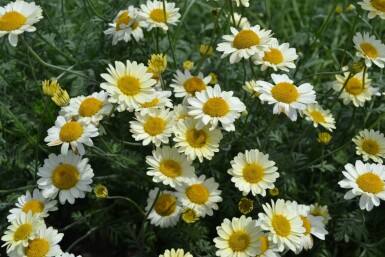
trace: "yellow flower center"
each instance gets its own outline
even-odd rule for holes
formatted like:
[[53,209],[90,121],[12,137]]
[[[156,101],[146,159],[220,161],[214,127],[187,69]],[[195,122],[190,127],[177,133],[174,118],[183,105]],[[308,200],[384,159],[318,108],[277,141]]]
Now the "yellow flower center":
[[195,148],[201,148],[205,146],[207,141],[208,137],[207,133],[203,130],[197,130],[194,128],[189,130],[188,130],[186,134],[186,139],[189,144],[190,145]]
[[28,224],[23,224],[19,226],[15,232],[13,237],[14,239],[14,241],[26,240],[28,238],[32,231],[32,225],[27,223]]
[[372,58],[376,58],[378,57],[378,53],[377,48],[375,48],[372,44],[365,42],[364,42],[360,44],[360,47],[364,54],[369,57]]
[[[121,29],[120,25],[122,24],[127,25],[133,19],[128,15],[128,11],[125,11],[119,16],[116,22],[116,31],[120,31]],[[134,31],[139,25],[139,22],[136,22],[131,25],[131,27]]]
[[243,176],[246,181],[253,184],[258,183],[263,179],[264,175],[264,168],[260,165],[256,163],[250,163],[252,164],[247,164],[243,169]]
[[181,216],[182,220],[187,223],[192,223],[196,222],[199,218],[199,217],[197,213],[194,209],[188,208],[186,208],[186,209],[182,211]]
[[38,213],[39,213],[43,212],[44,208],[44,203],[40,201],[36,200],[31,200],[24,204],[22,211],[23,209],[23,212],[28,213],[30,211],[32,211],[33,214]]
[[68,122],[62,126],[60,131],[59,136],[61,141],[69,143],[70,142],[75,141],[82,136],[83,132],[83,128],[82,125],[75,121],[70,121],[72,122]]
[[268,241],[268,239],[266,237],[262,236],[259,239],[260,243],[261,241],[260,251],[261,249],[261,254],[259,255],[257,255],[257,257],[263,255],[265,253],[269,246]]
[[380,147],[377,141],[370,139],[364,139],[362,143],[362,149],[367,153],[373,155],[377,155],[380,151]]
[[351,77],[345,87],[345,91],[352,95],[357,95],[361,94],[361,92],[365,89],[362,86],[362,81],[359,79],[355,77]]
[[160,134],[164,131],[166,127],[166,123],[162,118],[156,117],[151,117],[147,119],[143,126],[145,132],[151,136],[155,136]]
[[270,51],[265,51],[264,54],[263,60],[265,61],[276,65],[282,63],[284,59],[283,60],[283,56],[280,50],[275,48],[270,48]]
[[290,235],[291,230],[291,226],[289,220],[283,216],[281,215],[274,215],[272,219],[272,225],[274,230],[277,235],[282,237],[286,237],[289,235]]
[[242,197],[238,204],[239,211],[243,214],[247,214],[253,210],[253,200],[251,200],[245,197]]
[[385,0],[372,0],[371,3],[372,6],[376,9],[380,11],[385,12]]
[[206,85],[202,79],[198,77],[191,77],[185,81],[183,85],[186,91],[187,92],[192,95],[195,96],[195,93],[206,89]]
[[169,216],[174,213],[174,212],[176,208],[176,198],[174,197],[170,194],[162,194],[164,195],[160,195],[156,201],[154,208],[157,213],[161,216],[166,217],[164,216]]
[[159,103],[159,99],[158,98],[154,98],[152,101],[143,103],[139,105],[143,108],[150,108],[155,106]]
[[228,243],[229,243],[229,247],[235,252],[239,251],[243,251],[247,249],[249,247],[250,243],[250,238],[249,234],[244,231],[240,230],[241,231],[236,231],[230,235]]
[[18,29],[24,25],[27,20],[27,17],[26,17],[22,14],[16,11],[6,12],[3,16],[0,17],[0,31],[10,31]]
[[[153,9],[150,14],[150,18],[155,21],[157,22],[164,23],[165,23],[166,19],[165,20],[164,10],[160,8],[156,8],[158,9]],[[169,14],[167,11],[166,13],[166,17],[168,20],[169,16]]]
[[219,97],[215,97],[213,98],[209,98],[203,106],[203,112],[208,115],[212,117],[222,117],[226,115],[229,111],[229,106],[227,102],[223,99]]
[[48,252],[49,252],[50,248],[49,242],[47,240],[40,238],[39,238],[29,241],[28,246],[25,248],[24,253],[27,257],[45,257]]
[[296,101],[298,99],[299,95],[299,94],[296,87],[292,84],[287,82],[281,82],[276,85],[272,88],[271,93],[274,99],[275,99],[279,102],[285,103],[289,104]]
[[63,190],[67,190],[72,188],[76,185],[79,180],[79,174],[78,169],[74,166],[70,164],[59,164],[53,171],[51,176],[53,185],[57,188]]
[[356,180],[356,182],[358,186],[361,190],[365,192],[370,193],[376,194],[382,192],[384,188],[384,183],[380,177],[376,174],[372,173],[366,173],[364,174],[359,176]]
[[254,31],[250,30],[241,30],[235,37],[233,43],[233,47],[235,47],[237,49],[246,49],[259,44],[260,43],[260,39],[259,37]]
[[323,114],[320,112],[316,110],[314,110],[310,112],[310,115],[315,122],[319,123],[323,123],[325,122],[325,118]]
[[186,188],[186,194],[189,200],[194,203],[201,205],[205,203],[206,203],[209,198],[209,192],[206,187],[202,184],[194,184]]
[[161,173],[168,177],[175,178],[181,175],[182,171],[182,169],[181,165],[177,162],[173,160],[165,160],[161,162],[160,165],[159,170],[160,168]]
[[79,108],[79,115],[85,117],[91,117],[97,113],[99,112],[103,105],[103,102],[96,98],[92,97],[88,98],[86,98],[81,104]]
[[312,226],[311,227],[311,223],[307,217],[301,216],[300,215],[301,221],[302,219],[303,224],[302,226],[304,227],[306,231],[304,233],[305,236],[309,234],[311,230]]
[[117,86],[123,94],[127,95],[128,96],[133,96],[139,93],[140,91],[140,83],[138,78],[132,76],[126,75],[127,76],[120,77],[117,82]]

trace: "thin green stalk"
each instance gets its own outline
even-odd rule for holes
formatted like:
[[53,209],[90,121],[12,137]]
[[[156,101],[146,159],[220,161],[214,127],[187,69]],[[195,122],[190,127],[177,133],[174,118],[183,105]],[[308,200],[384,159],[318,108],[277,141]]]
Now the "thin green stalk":
[[158,26],[156,29],[156,53],[159,54],[160,53],[159,42],[159,30],[160,30]]
[[376,121],[370,126],[368,128],[369,130],[374,128],[375,127],[380,123],[381,123],[381,122],[385,117],[385,113],[384,113],[379,117],[378,117]]
[[101,19],[106,22],[110,22],[110,19],[108,19],[104,17],[100,14],[98,12],[95,7],[91,1],[92,0],[84,0],[87,1],[87,2],[91,8],[91,9],[94,13],[95,15]]
[[0,194],[6,194],[14,192],[23,191],[30,189],[36,188],[38,186],[36,185],[29,185],[27,186],[16,188],[11,189],[7,190],[0,190]]
[[77,63],[78,61],[58,48],[52,44],[47,40],[38,32],[36,32],[37,36],[42,40],[54,50],[58,53],[65,57],[68,60],[72,62]]
[[334,72],[324,72],[314,73],[303,77],[299,80],[295,81],[294,84],[298,84],[298,83],[303,81],[306,80],[306,79],[314,76],[335,75],[345,73],[342,71],[338,71]]
[[92,229],[88,230],[88,232],[82,236],[80,237],[69,246],[66,250],[66,252],[70,252],[73,247],[81,241],[88,237],[89,236],[95,231],[99,228],[99,226],[97,227],[93,227]]
[[[174,68],[176,71],[177,67],[177,63],[175,54],[174,49],[172,42],[171,35],[170,36],[170,31],[168,28],[167,32],[167,36],[169,43],[172,55],[172,56],[174,63]],[[167,1],[163,0],[163,10],[165,22],[166,26],[167,24],[167,17],[166,6],[166,2]]]
[[265,136],[265,140],[262,148],[263,149],[266,151],[266,147],[268,142],[270,133],[277,122],[278,118],[279,118],[279,114],[275,114],[268,128]]
[[348,50],[350,47],[353,37],[355,29],[355,27],[357,23],[359,16],[358,12],[353,22],[352,28],[350,32],[349,37],[347,39],[347,43],[345,48],[343,57],[342,58],[339,67],[339,71],[343,67]]
[[142,241],[143,245],[145,245],[144,239],[145,241],[144,235],[145,229],[145,225],[149,216],[151,212],[155,206],[157,200],[161,192],[161,191],[159,188],[153,203],[152,204],[150,208],[147,212],[142,223],[139,236],[139,241]]
[[253,66],[253,63],[251,59],[249,59],[250,69],[253,75],[254,79],[257,79],[257,76]]
[[233,10],[232,1],[234,0],[229,0],[230,13],[232,20],[232,25],[233,23],[235,27],[236,21],[235,23],[235,18]]
[[144,216],[145,214],[144,212],[139,206],[136,202],[131,199],[127,197],[119,196],[109,196],[105,198],[110,199],[119,199],[124,200],[130,203]]

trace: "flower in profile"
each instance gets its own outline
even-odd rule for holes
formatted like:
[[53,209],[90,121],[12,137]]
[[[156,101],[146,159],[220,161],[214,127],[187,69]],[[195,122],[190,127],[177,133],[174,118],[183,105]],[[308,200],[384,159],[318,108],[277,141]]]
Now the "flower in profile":
[[359,132],[359,134],[352,140],[356,145],[356,155],[362,155],[363,161],[367,161],[371,159],[376,162],[382,164],[383,162],[382,158],[385,158],[385,139],[384,134],[377,131],[364,129],[364,130]]
[[57,80],[53,79],[51,80],[46,80],[42,81],[42,86],[43,94],[51,97],[61,88]]
[[380,68],[384,68],[385,58],[385,45],[381,43],[381,40],[376,39],[374,35],[370,36],[366,31],[363,35],[361,33],[357,32],[353,39],[354,45],[358,52],[356,54],[359,58],[364,58],[366,66],[371,67],[373,63]]
[[[170,191],[162,191],[159,193],[160,188],[156,188],[149,191],[149,196],[147,200],[146,212],[150,212],[147,219],[150,219],[152,224],[156,226],[160,226],[162,228],[171,227],[176,225],[179,219],[181,211],[181,207],[180,207],[176,197],[175,193]],[[151,209],[152,205],[154,207]]]
[[58,106],[61,107],[63,107],[69,104],[70,98],[67,91],[59,87],[57,91],[53,94],[51,98],[54,103]]
[[263,81],[257,81],[257,83],[260,87],[255,88],[255,90],[261,93],[260,98],[261,100],[266,101],[270,104],[274,104],[273,113],[278,114],[282,112],[284,113],[293,121],[297,120],[297,110],[305,110],[308,104],[316,103],[316,99],[315,92],[312,85],[308,83],[303,84],[298,87],[294,85],[292,80],[285,74],[281,75],[277,74],[273,74],[271,75],[274,85],[270,83]]
[[201,44],[199,50],[200,55],[203,57],[206,56],[204,57],[209,57],[211,56],[213,52],[213,48],[211,46],[203,44]]
[[247,25],[249,28],[251,25],[248,20],[247,17],[242,16],[242,15],[236,12],[234,12],[233,15],[234,15],[234,19],[235,23],[233,23],[233,19],[232,18],[230,19],[231,23],[232,26],[238,28],[242,29]]
[[385,4],[384,0],[363,0],[357,3],[360,5],[361,5],[362,9],[369,11],[368,16],[369,19],[372,19],[377,16],[384,20],[385,18]]
[[76,198],[85,198],[85,192],[92,192],[90,185],[94,176],[93,170],[88,163],[88,158],[82,159],[82,156],[74,154],[71,150],[66,155],[58,154],[60,155],[51,154],[44,161],[43,167],[40,167],[37,174],[40,178],[38,179],[37,183],[42,192],[43,196],[47,198],[54,198],[59,195],[60,204],[64,204],[67,200],[70,204],[74,203]]
[[167,55],[159,54],[153,54],[152,53],[151,58],[148,62],[148,66],[153,72],[158,73],[162,73],[166,70],[167,64]]
[[303,113],[306,115],[306,120],[313,121],[313,123],[314,127],[318,127],[318,125],[320,125],[331,132],[332,132],[332,130],[336,128],[335,125],[335,120],[329,110],[324,110],[321,105],[317,104],[311,104],[307,105],[307,106]]
[[233,35],[226,35],[222,37],[226,42],[219,43],[216,51],[223,52],[222,59],[230,55],[230,60],[229,58],[231,64],[239,62],[242,59],[248,59],[252,56],[256,54],[263,54],[263,51],[267,49],[271,38],[271,31],[267,30],[261,29],[259,25],[251,26],[245,25],[242,30],[238,31],[236,28],[232,27],[230,29]]
[[183,69],[188,70],[192,70],[194,66],[194,62],[190,61],[191,60],[187,60],[183,62]]
[[253,210],[253,205],[254,201],[246,197],[242,197],[238,204],[238,208],[241,213],[245,215],[249,213]]
[[[262,234],[259,238],[260,243],[261,243],[260,247],[261,253],[255,257],[280,257],[279,253],[278,255],[279,250],[276,245],[272,241],[268,239],[268,234],[266,233],[262,233]],[[258,220],[257,223],[259,222]]]
[[177,70],[175,75],[174,76],[173,82],[170,86],[174,89],[175,97],[182,97],[186,98],[190,96],[195,96],[195,93],[201,91],[206,90],[208,83],[210,83],[212,77],[208,76],[204,77],[202,73],[201,72],[196,76],[191,75],[190,71],[188,70],[184,70],[184,73],[178,70]]
[[112,36],[113,41],[112,42],[113,45],[116,45],[119,41],[123,41],[127,42],[132,40],[133,36],[136,41],[140,41],[144,37],[142,27],[145,27],[144,23],[140,20],[138,15],[139,9],[131,5],[125,10],[120,11],[114,19],[113,22],[108,24],[110,27],[104,31],[104,34]]
[[95,186],[93,190],[96,197],[99,198],[104,198],[108,197],[108,191],[107,187],[101,184],[99,184]]
[[166,31],[169,29],[168,25],[176,25],[176,24],[181,16],[179,12],[179,8],[175,8],[175,3],[169,3],[165,0],[165,10],[163,7],[163,1],[153,0],[147,0],[146,4],[141,4],[141,8],[140,15],[142,17],[143,21],[147,26],[147,30],[151,30],[155,27],[158,27]]
[[327,132],[321,132],[317,134],[319,135],[318,136],[317,141],[322,144],[326,145],[329,144],[329,143],[332,138],[332,136]]
[[188,252],[185,253],[183,249],[178,249],[176,250],[172,248],[171,250],[167,250],[162,254],[158,256],[161,257],[193,257],[193,255]]
[[331,218],[330,214],[329,213],[328,206],[326,205],[320,205],[317,203],[310,205],[310,210],[309,214],[313,215],[314,216],[320,216],[324,219],[322,221],[324,225],[328,225],[327,224]]
[[385,166],[378,164],[374,164],[364,163],[358,159],[354,165],[349,163],[345,165],[345,171],[342,172],[345,178],[337,183],[343,188],[350,190],[345,194],[344,199],[348,200],[352,199],[357,196],[361,196],[360,197],[359,205],[362,210],[372,211],[373,206],[380,206],[380,199],[385,201],[385,190],[384,186],[385,174]]
[[241,5],[239,4],[241,4],[246,7],[249,7],[249,0],[232,0],[235,1],[238,7]]
[[179,105],[174,106],[173,113],[174,111],[174,120],[178,122],[178,121],[183,120],[187,118],[191,118],[188,114],[188,110],[186,105],[181,104],[177,104]]
[[17,1],[8,3],[5,7],[0,7],[0,38],[8,34],[8,40],[12,46],[17,46],[18,40],[19,35],[25,32],[33,32],[37,29],[32,25],[37,22],[43,18],[42,13],[42,8],[34,3],[35,2],[30,3],[23,1]]
[[213,240],[217,249],[216,255],[222,257],[231,257],[235,256],[240,257],[255,256],[259,256],[262,252],[260,248],[261,247],[261,243],[259,239],[262,234],[261,229],[255,225],[256,221],[249,217],[247,218],[243,215],[239,218],[234,217],[231,221],[228,219],[224,219],[220,226],[216,228],[218,236]]
[[136,111],[140,111],[142,114],[147,112],[152,109],[163,109],[167,107],[169,108],[173,108],[173,106],[172,102],[169,97],[172,95],[172,91],[155,91],[153,95],[153,99],[150,101],[138,104],[140,105],[136,109]]
[[63,155],[67,154],[70,145],[73,151],[77,151],[81,155],[85,155],[85,149],[83,145],[84,144],[88,146],[93,146],[93,141],[90,139],[99,135],[98,128],[91,124],[86,124],[75,120],[71,120],[67,121],[64,117],[58,116],[55,122],[55,126],[51,127],[48,131],[48,136],[43,141],[48,142],[47,146],[52,146],[61,145],[61,152]]
[[259,87],[257,86],[259,86],[255,80],[250,80],[252,81],[246,81],[244,86],[242,86],[243,89],[250,94],[252,98],[259,97],[260,94],[262,94],[254,89]]
[[214,85],[218,83],[218,78],[217,74],[216,74],[212,72],[210,72],[209,75],[211,78],[211,82],[210,80],[209,84]]
[[186,208],[182,211],[181,215],[181,219],[186,223],[194,223],[199,220],[199,216],[197,212],[194,209],[190,208]]

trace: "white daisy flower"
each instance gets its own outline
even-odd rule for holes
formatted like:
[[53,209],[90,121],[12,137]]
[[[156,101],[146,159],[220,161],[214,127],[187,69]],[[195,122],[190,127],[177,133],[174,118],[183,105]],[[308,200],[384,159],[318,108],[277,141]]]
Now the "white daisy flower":
[[247,59],[256,54],[262,54],[263,56],[263,51],[267,49],[269,42],[271,38],[271,32],[269,29],[268,31],[261,29],[259,25],[251,26],[245,25],[242,30],[238,31],[236,28],[232,27],[230,29],[233,35],[227,35],[223,36],[224,42],[218,44],[216,51],[223,52],[222,59],[230,55],[230,62],[231,64],[239,62],[242,58]]
[[249,7],[249,0],[232,0],[235,1],[238,7],[241,5],[239,4],[241,4],[246,7]]
[[75,256],[74,254],[66,253],[68,252],[64,253],[57,257],[83,257],[81,255]]
[[360,197],[359,205],[362,210],[372,211],[373,206],[380,206],[380,199],[385,201],[385,191],[384,187],[385,173],[385,166],[378,164],[370,164],[357,160],[355,165],[349,163],[345,165],[345,171],[343,171],[343,174],[346,178],[339,182],[338,183],[342,188],[351,189],[345,194],[344,199],[349,200],[357,196],[361,196]]
[[222,133],[219,129],[209,130],[209,126],[206,126],[200,129],[196,129],[197,121],[191,118],[187,118],[178,122],[174,130],[175,135],[174,140],[176,143],[175,147],[177,147],[179,152],[187,155],[190,160],[194,160],[198,158],[200,162],[203,162],[203,158],[211,160],[215,152],[219,152],[219,143],[223,137]]
[[19,256],[28,257],[54,257],[58,256],[63,253],[58,244],[62,239],[64,235],[63,233],[58,233],[58,230],[51,228],[53,227],[44,228],[39,229],[34,239],[29,241],[27,246],[23,250],[23,255]]
[[18,36],[25,32],[33,32],[37,29],[32,25],[37,22],[43,18],[42,13],[42,8],[34,3],[28,3],[24,1],[16,1],[8,3],[5,7],[0,7],[0,38],[8,34],[8,40],[12,46],[16,46],[18,42]]
[[[377,90],[371,87],[371,79],[368,78],[368,73],[363,74],[363,72],[359,72],[350,78],[346,84],[345,87],[341,93],[340,98],[343,99],[343,103],[347,105],[352,101],[355,107],[363,107],[366,101],[370,101],[373,94],[375,94]],[[344,67],[343,70],[348,72],[344,72],[344,76],[336,75],[336,80],[333,84],[333,88],[336,92],[340,92],[349,76],[348,67]]]
[[336,128],[335,125],[335,120],[330,112],[330,110],[324,110],[321,105],[317,104],[309,104],[303,112],[306,116],[306,120],[314,122],[313,123],[314,127],[318,127],[318,124],[322,126],[326,129],[330,131],[331,131]]
[[375,17],[375,16],[379,16],[381,19],[385,19],[385,2],[382,0],[365,0],[358,2],[359,6],[360,4],[363,10],[369,11],[368,16],[369,19],[371,19]]
[[313,216],[320,216],[324,219],[322,221],[324,225],[328,225],[327,224],[331,218],[330,214],[329,213],[328,206],[326,205],[320,205],[317,203],[310,205],[310,210],[309,214],[310,214]]
[[189,110],[188,114],[193,118],[198,120],[196,127],[198,129],[200,129],[206,125],[211,125],[210,130],[217,129],[219,121],[225,131],[235,131],[234,121],[240,117],[242,112],[246,110],[246,106],[236,97],[233,97],[233,91],[221,91],[220,85],[216,84],[214,88],[209,86],[205,91],[200,92],[196,92],[195,97],[191,97],[187,99],[190,106],[188,106]]
[[153,95],[154,98],[150,101],[142,103],[140,103],[138,108],[136,108],[136,111],[139,111],[144,114],[144,113],[148,112],[149,109],[154,108],[164,108],[168,107],[169,108],[173,108],[173,105],[171,99],[169,98],[172,94],[171,91],[155,91]]
[[235,23],[234,24],[232,18],[230,19],[232,26],[239,28],[242,30],[247,24],[248,27],[252,26],[251,25],[247,18],[236,12],[234,12],[233,15],[234,15],[234,19]]
[[259,97],[261,93],[255,90],[255,88],[259,88],[260,87],[255,80],[250,80],[252,81],[246,81],[244,86],[242,86],[243,89],[250,94],[251,94],[251,97],[254,98]]
[[384,134],[377,131],[364,129],[364,130],[359,132],[359,133],[352,141],[356,144],[356,155],[362,155],[363,160],[367,162],[370,158],[375,162],[382,164],[383,162],[382,158],[385,158],[385,139]]
[[176,186],[177,194],[176,192],[176,196],[180,199],[182,208],[189,208],[195,210],[200,217],[211,216],[213,215],[213,210],[218,210],[217,202],[222,202],[221,191],[222,190],[218,190],[219,184],[215,182],[214,178],[206,179],[206,175],[201,175],[198,179],[197,177],[189,179],[189,182]]
[[181,71],[177,70],[175,75],[174,73],[174,76],[173,82],[170,86],[175,89],[174,90],[175,97],[184,97],[185,99],[190,96],[195,96],[195,92],[200,92],[206,89],[211,80],[211,75],[204,77],[201,72],[196,76],[191,75],[190,71],[185,69],[183,74]]
[[188,252],[184,253],[184,250],[182,249],[178,249],[176,250],[172,248],[171,250],[167,250],[162,254],[158,256],[161,257],[193,257],[193,255]]
[[298,57],[297,53],[295,48],[289,48],[289,43],[285,43],[280,45],[276,39],[270,40],[268,48],[265,50],[263,55],[255,55],[252,57],[255,65],[262,65],[261,70],[263,71],[270,67],[274,69],[274,71],[281,70],[289,72],[289,68],[295,70],[296,66],[294,62]]
[[261,229],[255,225],[256,221],[249,217],[243,215],[239,218],[234,217],[231,221],[228,219],[224,219],[220,226],[216,228],[218,236],[213,240],[217,249],[216,255],[222,257],[238,257],[259,256],[262,252],[260,248],[261,247],[261,243],[259,239],[262,234]]
[[168,30],[168,25],[176,25],[176,24],[181,16],[179,12],[179,8],[175,8],[175,3],[169,3],[165,0],[165,11],[163,8],[163,1],[153,0],[147,0],[146,4],[141,4],[141,8],[140,15],[143,19],[143,21],[147,26],[148,30],[155,28],[153,27],[158,27],[166,31]]
[[269,156],[267,153],[266,155],[256,149],[249,150],[251,151],[246,150],[245,153],[239,153],[231,162],[232,168],[227,171],[232,177],[231,180],[235,185],[243,194],[245,196],[251,192],[254,197],[258,194],[265,196],[266,194],[266,189],[271,189],[275,187],[274,183],[279,176],[278,170],[275,166],[275,162],[268,160]]
[[143,145],[147,145],[152,142],[155,146],[159,147],[162,143],[167,144],[172,133],[173,125],[174,127],[173,113],[167,109],[149,109],[146,113],[135,112],[136,121],[130,121],[130,131],[132,134],[133,138],[137,141],[143,140]]
[[67,201],[71,204],[73,204],[76,198],[85,198],[85,192],[91,192],[92,190],[90,185],[94,176],[93,170],[88,163],[88,158],[81,159],[82,156],[74,154],[71,150],[67,155],[60,155],[50,154],[47,159],[44,160],[44,166],[39,168],[37,175],[41,177],[37,182],[38,186],[42,191],[43,196],[47,198],[49,197],[54,198],[59,194],[60,203],[63,204]]
[[268,239],[268,234],[266,233],[260,233],[262,234],[259,238],[259,240],[261,244],[259,248],[260,248],[261,252],[259,255],[256,256],[260,257],[280,257],[280,255],[276,252],[280,252],[276,245]]
[[297,109],[302,110],[306,109],[306,105],[316,103],[316,99],[315,92],[312,85],[308,83],[303,84],[298,87],[294,85],[292,80],[286,75],[272,74],[271,76],[273,80],[274,85],[264,81],[256,81],[261,86],[254,89],[261,93],[260,99],[274,105],[273,113],[278,114],[282,112],[284,113],[293,121],[297,120]]
[[34,239],[36,234],[39,229],[45,226],[44,222],[38,214],[33,214],[31,210],[27,213],[21,212],[16,218],[12,220],[10,225],[5,232],[1,240],[5,242],[1,247],[7,246],[7,253],[14,251],[22,255],[23,246],[24,247],[28,246],[28,241]]
[[101,74],[101,77],[107,81],[101,84],[101,88],[105,89],[110,96],[109,101],[118,104],[117,109],[120,112],[127,110],[132,111],[140,106],[140,103],[144,103],[153,100],[155,89],[152,87],[156,84],[156,80],[152,79],[152,73],[147,72],[147,67],[141,63],[139,64],[135,61],[131,62],[127,59],[126,65],[123,63],[116,60],[114,68],[111,64],[107,69],[108,73]]
[[188,114],[188,109],[186,105],[180,104],[173,107],[175,108],[173,110],[174,114],[174,120],[178,122],[178,121],[183,120],[190,117],[191,118]]
[[133,36],[136,41],[140,41],[144,37],[142,28],[146,25],[138,18],[139,9],[131,5],[126,9],[128,10],[123,10],[118,13],[113,22],[108,24],[111,27],[104,31],[104,34],[112,36],[113,40],[112,44],[116,46],[117,42],[122,40],[126,42],[131,41]]
[[170,185],[171,187],[175,188],[176,185],[182,185],[183,182],[188,182],[191,178],[196,177],[195,173],[195,169],[192,165],[192,161],[187,159],[187,157],[183,154],[179,154],[177,148],[170,148],[169,146],[165,146],[161,148],[158,148],[152,152],[152,156],[146,156],[146,163],[151,166],[147,169],[149,169],[146,174],[153,177],[152,180],[157,183],[161,182],[166,185]]
[[58,209],[56,205],[57,205],[57,201],[55,200],[45,198],[42,194],[39,189],[34,189],[32,194],[27,190],[26,194],[21,196],[17,199],[16,208],[11,209],[10,212],[11,214],[7,216],[8,221],[12,221],[12,220],[17,218],[21,213],[27,213],[31,211],[34,214],[38,214],[42,219],[49,216],[48,212],[55,211]]
[[366,66],[371,68],[372,62],[377,66],[384,69],[385,57],[385,45],[381,43],[381,40],[377,40],[374,35],[370,36],[366,31],[363,35],[361,33],[357,32],[353,38],[354,46],[359,51],[355,54],[360,58],[364,58]]
[[258,214],[262,229],[268,231],[268,239],[277,245],[278,249],[282,251],[286,248],[288,248],[295,252],[297,248],[300,248],[302,241],[301,242],[302,237],[306,230],[303,226],[303,223],[301,219],[296,210],[295,210],[282,199],[279,199],[275,202],[271,200],[271,205],[267,203],[262,206],[265,213],[260,213]]
[[60,114],[68,120],[74,118],[76,121],[85,123],[86,124],[92,124],[97,126],[102,119],[110,114],[113,108],[112,104],[108,100],[108,93],[104,91],[95,92],[91,95],[87,96],[80,96],[70,99],[69,105],[62,108]]
[[[160,226],[162,228],[171,227],[176,225],[179,220],[181,211],[182,210],[176,197],[175,192],[167,191],[162,191],[158,194],[159,188],[154,188],[149,193],[149,197],[147,200],[146,212],[150,212],[147,218],[150,219],[152,224],[156,226]],[[154,205],[151,211],[150,210],[153,205]],[[157,194],[159,196],[156,198]]]
[[73,151],[77,152],[81,155],[85,155],[85,150],[83,144],[89,146],[93,146],[93,141],[90,139],[99,135],[98,128],[91,124],[87,124],[73,120],[67,121],[63,116],[58,116],[55,122],[55,126],[51,127],[48,131],[48,136],[43,141],[48,142],[47,146],[54,146],[62,144],[61,148],[61,152],[63,155],[67,154],[70,145]]

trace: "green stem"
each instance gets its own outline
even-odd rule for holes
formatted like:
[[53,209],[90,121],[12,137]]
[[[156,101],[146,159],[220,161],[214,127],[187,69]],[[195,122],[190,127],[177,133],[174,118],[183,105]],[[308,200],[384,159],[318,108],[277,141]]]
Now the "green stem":
[[127,197],[119,196],[108,196],[107,199],[119,199],[124,200],[132,204],[135,208],[139,210],[139,212],[143,215],[145,215],[144,212],[139,206],[136,202],[131,199]]
[[330,75],[342,74],[344,72],[342,71],[338,71],[334,72],[324,72],[314,73],[303,77],[299,80],[295,81],[294,84],[298,84],[298,83],[303,81],[307,79],[308,78],[315,76],[319,76]]
[[[167,36],[169,43],[172,55],[172,56],[174,63],[174,68],[176,71],[177,67],[177,63],[175,53],[173,46],[171,37],[170,32],[169,28],[168,30],[167,28]],[[163,0],[163,10],[165,22],[166,26],[167,24],[167,17],[166,6],[166,2],[167,1]]]
[[235,26],[236,25],[234,13],[233,11],[232,0],[229,0],[229,2],[230,12],[232,20],[232,24]]
[[0,194],[5,194],[6,192],[6,194],[14,192],[23,191],[30,189],[36,188],[38,186],[36,185],[29,185],[27,186],[16,188],[11,189],[7,190],[0,190]]
[[359,16],[358,12],[353,23],[352,28],[350,32],[348,39],[347,37],[347,42],[346,47],[344,51],[344,54],[342,58],[339,67],[339,71],[343,67],[348,50],[350,47],[352,40],[355,29],[355,27],[357,23]]
[[277,121],[279,117],[279,114],[275,114],[270,124],[268,129],[267,130],[264,143],[262,149],[264,149],[266,152],[266,148],[268,141],[270,132],[271,132]]
[[89,5],[96,16],[98,17],[102,20],[106,22],[110,22],[110,19],[108,19],[104,17],[100,14],[97,11],[95,7],[91,1],[92,0],[86,0]]
[[257,76],[253,66],[253,63],[251,59],[249,59],[250,68],[253,75],[254,79],[257,79]]
[[69,246],[66,250],[66,252],[70,252],[73,247],[81,241],[88,237],[89,236],[100,227],[93,227],[92,229],[88,230],[88,232],[82,236],[80,237]]

